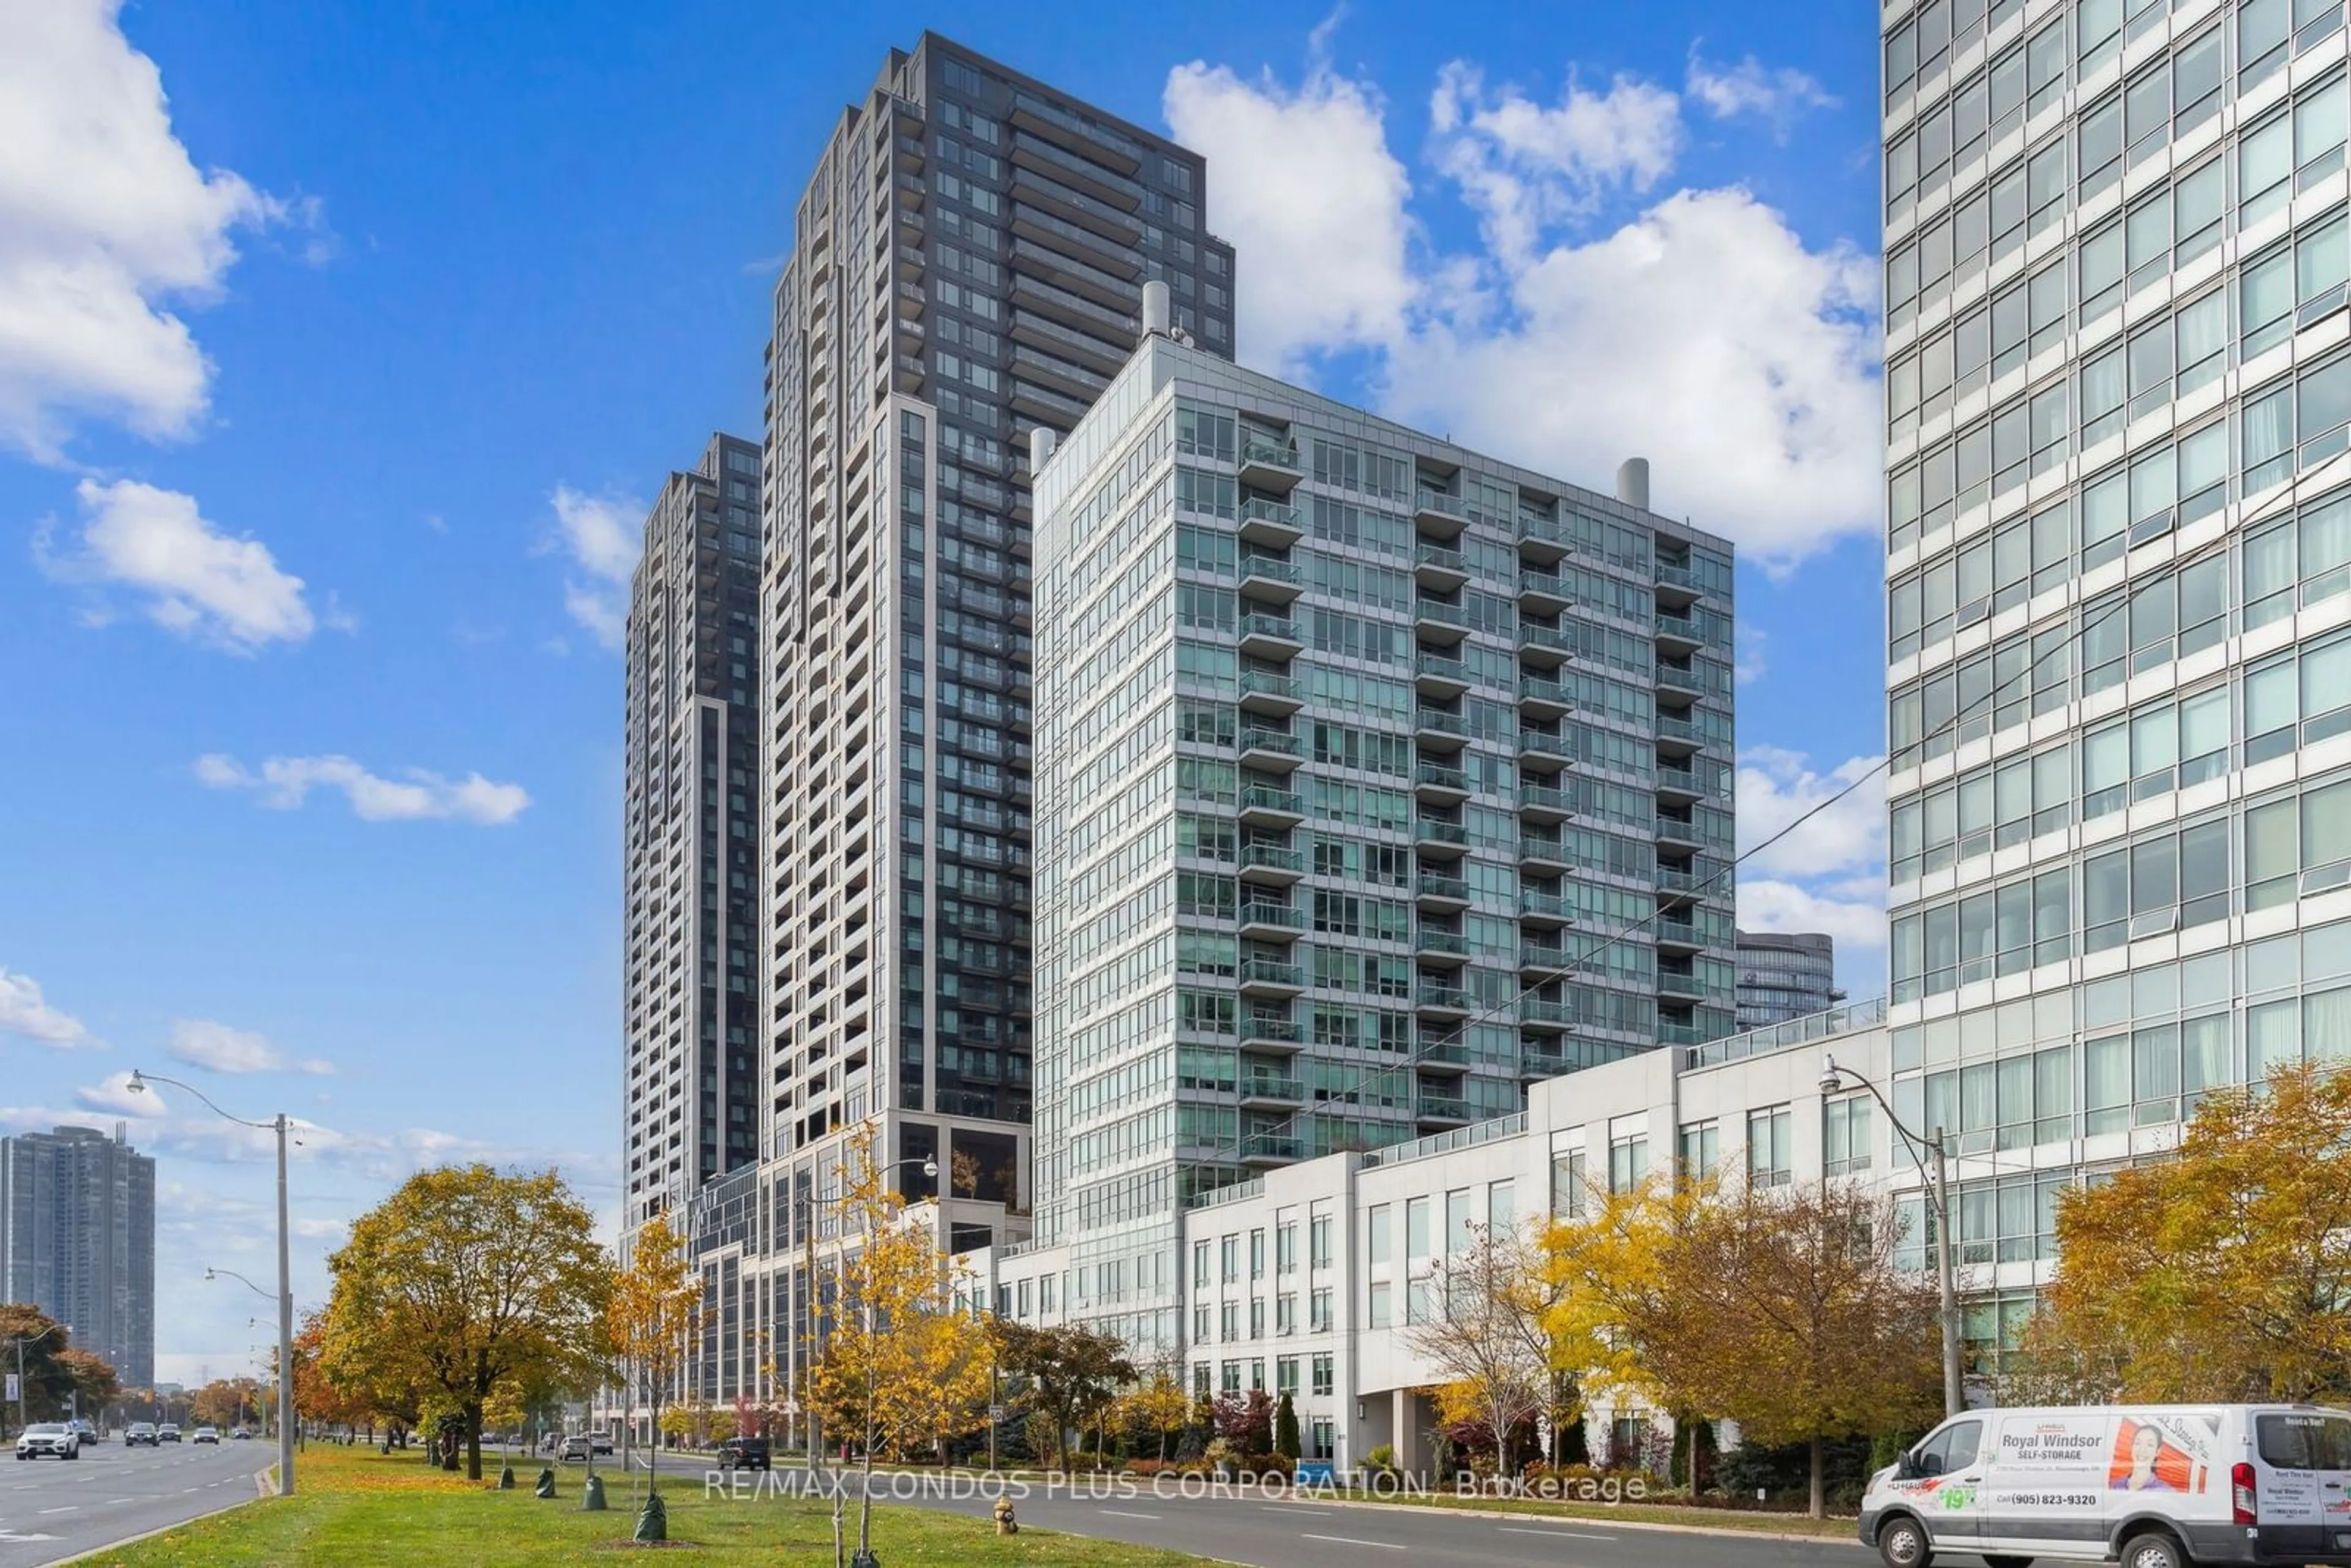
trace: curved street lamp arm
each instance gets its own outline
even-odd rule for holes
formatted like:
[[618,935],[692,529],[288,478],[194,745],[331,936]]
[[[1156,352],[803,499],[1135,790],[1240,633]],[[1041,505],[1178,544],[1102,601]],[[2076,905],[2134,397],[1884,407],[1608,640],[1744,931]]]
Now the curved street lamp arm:
[[[1834,1072],[1841,1088],[1847,1081],[1859,1084],[1883,1110],[1891,1127],[1906,1143],[1922,1166],[1931,1159],[1935,1151],[1933,1144],[1909,1128],[1896,1113],[1886,1096],[1869,1078],[1853,1070],[1836,1066],[1832,1057],[1823,1078]],[[1928,1191],[1938,1212],[1942,1207],[1939,1196],[1934,1194],[1931,1183]]]
[[135,1092],[148,1083],[168,1084],[188,1092],[217,1114],[232,1122],[256,1129],[276,1131],[284,1119],[283,1115],[270,1121],[254,1121],[229,1113],[193,1085],[169,1076],[142,1072],[135,1070],[131,1075],[131,1087]]
[[257,1295],[274,1302],[277,1300],[276,1293],[264,1290],[248,1278],[234,1270],[207,1266],[205,1276],[207,1280],[216,1277],[233,1280],[242,1284]]

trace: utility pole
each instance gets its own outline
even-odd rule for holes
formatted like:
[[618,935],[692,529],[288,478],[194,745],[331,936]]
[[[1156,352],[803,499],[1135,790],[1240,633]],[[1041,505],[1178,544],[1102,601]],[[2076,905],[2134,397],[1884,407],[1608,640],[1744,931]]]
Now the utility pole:
[[1929,1201],[1935,1226],[1944,1396],[1947,1417],[1959,1414],[1966,1406],[1962,1355],[1961,1323],[1951,1242],[1953,1213],[1950,1202],[1945,1129],[1938,1124],[1934,1130],[1931,1148],[1901,1121],[1886,1097],[1868,1078],[1840,1068],[1832,1055],[1824,1057],[1818,1085],[1824,1096],[1843,1092],[1848,1078],[1867,1092],[1884,1112],[1893,1130],[1908,1145],[1923,1167],[1930,1172]]

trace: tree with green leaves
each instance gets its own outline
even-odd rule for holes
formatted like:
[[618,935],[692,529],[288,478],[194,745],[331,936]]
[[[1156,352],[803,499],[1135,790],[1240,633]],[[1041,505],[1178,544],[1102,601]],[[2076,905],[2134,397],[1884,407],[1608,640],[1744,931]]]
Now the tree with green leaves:
[[1301,1458],[1302,1450],[1300,1427],[1291,1394],[1286,1390],[1279,1396],[1274,1423],[1273,1453],[1294,1461]]
[[[18,1348],[22,1346],[26,1413],[27,1420],[62,1418],[78,1386],[74,1368],[66,1354],[72,1348],[69,1330],[30,1303],[0,1303],[0,1358],[5,1358],[5,1371],[12,1376],[16,1372]],[[0,1430],[5,1430],[5,1421],[16,1415],[16,1406],[8,1405],[0,1418]]]
[[1120,1388],[1136,1381],[1138,1375],[1121,1341],[1105,1333],[1078,1325],[1042,1327],[994,1318],[988,1324],[1001,1368],[1014,1379],[1024,1401],[1034,1413],[1044,1416],[1054,1442],[1054,1455],[1062,1469],[1070,1469],[1067,1436],[1110,1405]]

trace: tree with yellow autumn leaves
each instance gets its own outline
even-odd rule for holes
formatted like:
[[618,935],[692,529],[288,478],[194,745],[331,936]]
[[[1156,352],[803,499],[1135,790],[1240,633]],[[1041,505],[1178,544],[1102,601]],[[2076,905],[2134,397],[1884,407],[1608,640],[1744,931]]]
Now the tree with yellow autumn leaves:
[[[813,1377],[813,1396],[820,1414],[836,1432],[860,1434],[865,1484],[860,1488],[859,1553],[870,1554],[872,1464],[877,1452],[902,1457],[926,1449],[935,1454],[945,1440],[973,1430],[984,1416],[990,1382],[990,1344],[982,1321],[957,1311],[951,1267],[931,1230],[906,1221],[904,1202],[875,1153],[876,1133],[869,1124],[846,1139],[839,1202],[848,1247],[837,1264],[831,1313]],[[835,1491],[835,1557],[841,1556],[841,1499]]]
[[[703,1289],[700,1278],[664,1212],[647,1220],[630,1241],[627,1261],[614,1279],[607,1321],[610,1345],[636,1396],[648,1404],[654,1432],[662,1433],[662,1405],[679,1382],[701,1321]],[[658,1441],[649,1456],[650,1490],[658,1492]]]
[[1560,1222],[1550,1238],[1557,1304],[1550,1314],[1558,1355],[1592,1387],[1630,1396],[1664,1410],[1735,1420],[1753,1441],[1810,1447],[1812,1513],[1824,1511],[1823,1448],[1830,1439],[1902,1428],[1928,1419],[1938,1406],[1937,1297],[1927,1277],[1896,1265],[1899,1224],[1891,1199],[1851,1182],[1777,1187],[1724,1186],[1686,1176],[1678,1182],[1655,1176],[1625,1192],[1591,1193],[1583,1215]]
[[463,1417],[468,1477],[481,1478],[480,1442],[485,1410],[503,1396],[531,1401],[551,1389],[584,1390],[602,1385],[610,1370],[605,1319],[613,1282],[610,1256],[594,1237],[595,1218],[555,1173],[507,1174],[480,1163],[421,1171],[352,1226],[349,1241],[329,1260],[334,1279],[320,1351],[322,1374],[378,1401],[412,1402],[420,1416],[435,1409]]
[[2294,1063],[2275,1068],[2262,1082],[2208,1095],[2183,1131],[2176,1153],[2061,1196],[2055,1220],[2060,1259],[2055,1278],[2024,1332],[2009,1394],[2019,1398],[2069,1402],[2334,1401],[2351,1394],[2351,1073],[2336,1063]]

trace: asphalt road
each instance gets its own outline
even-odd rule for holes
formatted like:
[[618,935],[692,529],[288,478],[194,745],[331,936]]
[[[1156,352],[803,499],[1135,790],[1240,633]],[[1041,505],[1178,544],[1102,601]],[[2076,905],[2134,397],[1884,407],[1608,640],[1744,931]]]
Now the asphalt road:
[[103,1548],[130,1537],[170,1526],[253,1499],[256,1494],[256,1474],[276,1462],[275,1443],[227,1441],[218,1446],[170,1445],[126,1449],[116,1438],[85,1448],[78,1461],[0,1459],[0,1568],[32,1568]]
[[[1135,1496],[1095,1496],[1035,1488],[1014,1501],[1021,1525],[1185,1552],[1252,1568],[1325,1568],[1468,1564],[1514,1568],[1860,1568],[1876,1563],[1857,1543],[1614,1527],[1608,1521],[1489,1518],[1385,1505],[1272,1500],[1249,1495],[1206,1499],[1155,1495],[1143,1480]],[[923,1499],[923,1505],[983,1517],[993,1510],[993,1494],[984,1499]],[[884,1499],[883,1479],[877,1476],[876,1509],[906,1505]],[[744,1477],[739,1492],[754,1492],[759,1478]],[[742,1506],[761,1506],[753,1495]]]

